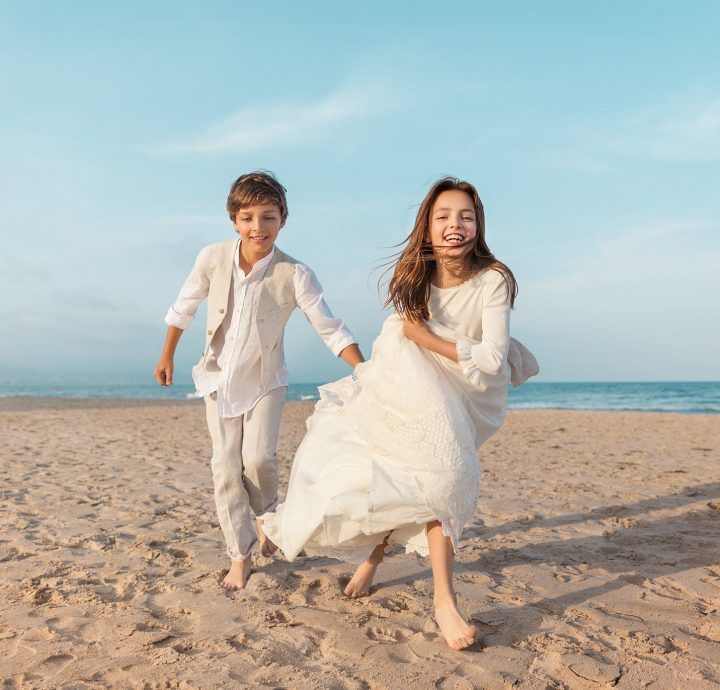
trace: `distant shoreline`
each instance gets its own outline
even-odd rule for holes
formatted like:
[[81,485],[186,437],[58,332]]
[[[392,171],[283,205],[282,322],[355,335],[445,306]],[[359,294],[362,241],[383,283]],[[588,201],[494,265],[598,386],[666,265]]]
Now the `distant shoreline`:
[[8,396],[0,398],[0,412],[15,411],[86,409],[113,408],[122,408],[144,406],[177,406],[200,405],[203,401],[199,398],[190,399],[174,398],[133,398],[111,397],[34,396]]
[[[185,399],[181,398],[100,397],[44,396],[2,396],[0,400],[0,412],[51,411],[60,411],[76,409],[103,409],[169,406],[200,406],[204,401],[200,398]],[[710,411],[654,410],[626,409],[610,409],[546,407],[519,408],[510,406],[509,410],[511,414],[526,413],[551,413],[560,412],[583,413],[617,413],[649,415],[661,415],[704,416],[717,417],[719,413]],[[286,405],[314,405],[317,400],[288,400]]]

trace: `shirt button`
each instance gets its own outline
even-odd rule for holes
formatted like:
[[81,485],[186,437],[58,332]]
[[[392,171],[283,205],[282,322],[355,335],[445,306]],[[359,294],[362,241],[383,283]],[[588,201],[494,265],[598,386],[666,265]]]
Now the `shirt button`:
[[220,308],[219,311],[219,313],[223,314],[224,312],[225,314],[225,310],[222,308]]
[[212,335],[213,331],[212,330],[208,330],[208,335]]

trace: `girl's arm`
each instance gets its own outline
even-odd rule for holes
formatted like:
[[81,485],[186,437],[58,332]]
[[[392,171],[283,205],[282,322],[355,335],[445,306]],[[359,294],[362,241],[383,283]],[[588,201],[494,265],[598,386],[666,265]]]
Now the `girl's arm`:
[[507,359],[509,344],[510,297],[503,276],[498,271],[490,271],[483,286],[482,319],[482,340],[479,342],[461,338],[457,343],[442,338],[434,334],[429,330],[425,321],[414,322],[407,320],[403,322],[405,336],[421,346],[460,364],[466,377],[472,381],[483,374],[496,375],[500,373]]
[[404,336],[413,341],[420,346],[439,354],[455,362],[459,361],[455,342],[444,339],[432,333],[429,329],[425,321],[412,321],[404,318],[403,323]]
[[507,360],[510,341],[509,326],[511,305],[509,292],[502,276],[498,271],[490,270],[483,285],[482,318],[482,338],[480,342],[460,338],[456,345],[458,360],[466,377],[473,382],[483,375],[499,375]]

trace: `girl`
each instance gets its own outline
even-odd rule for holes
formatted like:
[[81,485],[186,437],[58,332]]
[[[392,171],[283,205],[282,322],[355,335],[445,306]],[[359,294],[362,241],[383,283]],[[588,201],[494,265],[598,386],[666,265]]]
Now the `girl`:
[[397,312],[386,319],[368,362],[357,366],[353,375],[320,388],[320,397],[294,461],[285,502],[264,518],[264,531],[291,561],[303,550],[309,555],[328,555],[361,564],[343,592],[352,598],[369,594],[372,579],[388,543],[401,543],[407,550],[430,556],[434,582],[435,617],[445,641],[456,650],[473,645],[478,630],[466,622],[458,609],[452,581],[453,560],[464,525],[474,516],[481,472],[477,456],[478,448],[500,427],[506,412],[508,381],[516,385],[538,372],[537,363],[524,347],[509,337],[509,315],[518,289],[511,270],[492,255],[485,241],[483,207],[474,186],[450,177],[436,181],[421,204],[413,229],[395,266],[386,305],[392,304]]

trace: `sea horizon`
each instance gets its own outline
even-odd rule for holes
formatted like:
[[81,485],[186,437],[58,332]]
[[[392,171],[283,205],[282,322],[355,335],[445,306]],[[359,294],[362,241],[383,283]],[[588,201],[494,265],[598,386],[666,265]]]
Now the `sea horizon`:
[[[516,389],[510,388],[508,408],[518,410],[543,409],[557,409],[603,411],[632,411],[695,414],[720,414],[720,381],[577,381],[569,382],[531,381]],[[81,398],[147,400],[192,400],[197,398],[192,383],[180,383],[164,388],[152,383],[127,383],[99,384],[92,382],[11,382],[0,379],[0,398]],[[318,388],[324,383],[289,383],[287,400],[312,402],[319,398]]]

